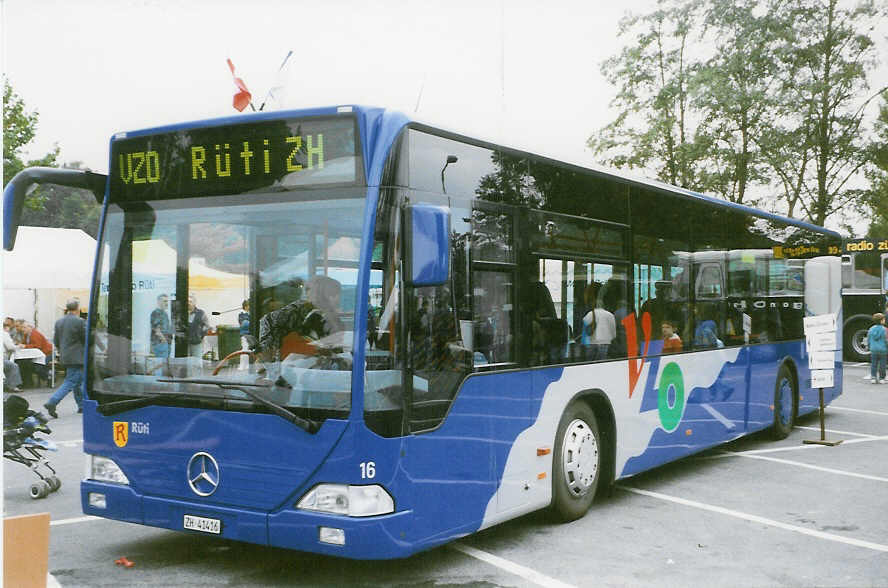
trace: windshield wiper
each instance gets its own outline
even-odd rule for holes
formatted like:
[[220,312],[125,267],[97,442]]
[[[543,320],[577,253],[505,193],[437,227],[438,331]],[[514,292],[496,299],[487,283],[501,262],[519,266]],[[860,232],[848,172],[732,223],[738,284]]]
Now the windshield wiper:
[[179,398],[183,396],[180,392],[173,394],[157,394],[140,398],[102,403],[98,404],[98,412],[105,416],[108,416],[148,406],[156,403],[161,400]]
[[273,384],[270,380],[264,379],[254,383],[234,380],[224,380],[201,378],[159,378],[157,382],[206,384],[215,385],[221,388],[240,391],[255,401],[270,409],[273,413],[301,428],[312,435],[321,428],[319,422],[301,417],[284,407],[249,389],[250,387],[270,388],[274,386],[283,384],[290,388],[290,385],[281,377]]

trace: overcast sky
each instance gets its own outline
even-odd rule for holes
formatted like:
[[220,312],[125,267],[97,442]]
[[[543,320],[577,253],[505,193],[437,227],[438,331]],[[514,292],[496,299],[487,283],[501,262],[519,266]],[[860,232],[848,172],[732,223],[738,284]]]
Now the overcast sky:
[[283,106],[292,108],[354,103],[393,107],[457,131],[578,161],[592,162],[584,143],[592,131],[608,122],[607,106],[614,91],[600,73],[600,62],[619,50],[618,23],[627,10],[649,12],[655,0],[621,0],[613,3],[595,0],[471,0],[421,1],[381,0],[270,1],[72,0],[3,0],[3,66],[15,90],[40,116],[38,135],[29,155],[40,156],[59,143],[62,161],[80,160],[96,171],[107,171],[108,141],[114,132],[237,113],[231,104],[235,88],[225,61],[229,57],[252,93],[257,107],[275,82],[275,73],[288,50],[294,51],[286,76],[287,90]]
[[[2,65],[15,90],[40,116],[38,134],[27,156],[39,157],[59,143],[62,163],[79,160],[96,171],[107,172],[108,141],[115,132],[236,114],[231,105],[235,88],[225,60],[230,57],[259,105],[276,81],[277,68],[290,50],[294,51],[285,74],[286,92],[271,108],[296,108],[355,103],[394,108],[451,130],[584,164],[595,161],[584,145],[589,135],[612,120],[615,113],[607,107],[615,92],[600,73],[601,61],[619,52],[628,41],[617,36],[619,20],[629,11],[644,14],[653,11],[657,0],[352,0],[239,0],[2,0]],[[885,64],[870,79],[873,88],[888,84]],[[876,42],[886,48],[887,23],[880,23]]]

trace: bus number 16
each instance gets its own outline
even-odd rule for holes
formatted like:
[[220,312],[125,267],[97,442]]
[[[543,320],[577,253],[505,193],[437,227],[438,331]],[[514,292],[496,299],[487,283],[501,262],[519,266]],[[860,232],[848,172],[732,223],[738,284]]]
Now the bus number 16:
[[361,475],[361,479],[371,479],[375,477],[376,471],[375,466],[375,462],[371,461],[360,463]]

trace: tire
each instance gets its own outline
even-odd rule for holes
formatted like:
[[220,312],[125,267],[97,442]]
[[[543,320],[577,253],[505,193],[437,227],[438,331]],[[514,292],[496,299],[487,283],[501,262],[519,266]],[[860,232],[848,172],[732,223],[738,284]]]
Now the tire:
[[570,405],[561,418],[556,435],[553,457],[552,495],[552,510],[555,516],[564,523],[583,517],[593,502],[602,471],[602,451],[601,436],[594,412],[585,403],[580,402]]
[[50,492],[55,492],[59,490],[62,484],[60,478],[54,475],[46,479],[49,484],[50,488]]
[[50,487],[48,483],[44,481],[40,481],[32,484],[29,489],[30,496],[32,499],[36,499],[45,498],[50,492]]
[[791,369],[785,363],[779,368],[775,384],[774,399],[774,420],[772,428],[772,435],[775,440],[781,440],[786,438],[794,426],[797,409],[798,387]]
[[873,323],[869,320],[864,320],[856,319],[843,326],[845,356],[851,361],[862,362],[869,362],[870,356],[867,340],[867,333],[869,328]]

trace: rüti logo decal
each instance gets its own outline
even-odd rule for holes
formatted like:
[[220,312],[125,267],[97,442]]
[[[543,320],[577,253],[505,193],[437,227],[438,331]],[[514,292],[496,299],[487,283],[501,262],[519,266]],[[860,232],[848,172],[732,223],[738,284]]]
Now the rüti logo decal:
[[113,424],[113,439],[115,444],[119,447],[125,447],[128,441],[128,436],[129,422],[119,422],[115,421]]

